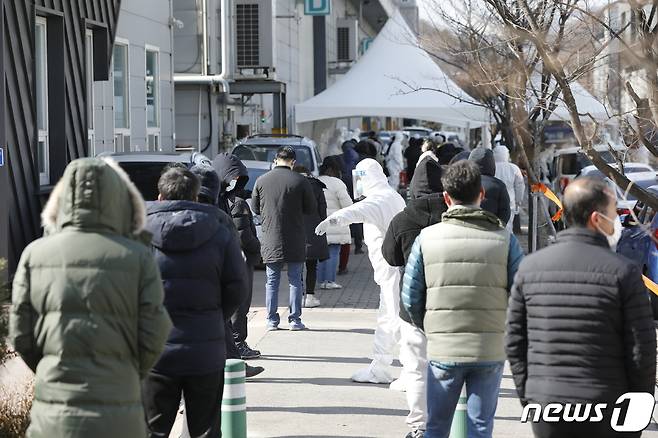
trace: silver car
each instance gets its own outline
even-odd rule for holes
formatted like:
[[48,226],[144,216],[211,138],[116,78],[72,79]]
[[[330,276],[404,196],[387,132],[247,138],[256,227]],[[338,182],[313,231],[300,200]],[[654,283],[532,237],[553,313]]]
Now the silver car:
[[314,141],[306,137],[287,134],[257,134],[248,137],[237,144],[231,152],[243,161],[258,161],[272,163],[276,155],[278,149],[283,146],[290,146],[294,148],[296,153],[296,160],[297,164],[304,166],[315,176],[319,176],[319,167],[322,161],[316,145]]

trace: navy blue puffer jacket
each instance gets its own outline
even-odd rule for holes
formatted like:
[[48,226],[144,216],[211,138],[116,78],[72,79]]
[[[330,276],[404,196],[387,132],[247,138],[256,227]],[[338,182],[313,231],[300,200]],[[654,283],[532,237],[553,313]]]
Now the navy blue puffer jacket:
[[223,369],[226,357],[224,323],[225,317],[234,313],[245,295],[246,287],[245,263],[241,253],[239,239],[230,218],[217,207],[188,201],[164,201],[149,203],[147,207],[147,230],[153,234],[152,244],[163,281],[165,296],[164,304],[174,324],[163,353],[154,367],[154,371],[168,375],[198,375],[207,374]]

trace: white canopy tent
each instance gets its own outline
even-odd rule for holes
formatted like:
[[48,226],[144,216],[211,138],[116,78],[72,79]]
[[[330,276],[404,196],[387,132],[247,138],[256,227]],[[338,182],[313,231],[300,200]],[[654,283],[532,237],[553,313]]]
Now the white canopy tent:
[[419,45],[417,39],[398,11],[387,22],[366,53],[348,72],[343,78],[318,95],[295,106],[295,120],[297,124],[322,120],[367,116],[378,117],[394,117],[427,120],[462,127],[477,127],[490,122],[488,109],[462,101],[475,102],[475,100],[462,91],[441,69]]

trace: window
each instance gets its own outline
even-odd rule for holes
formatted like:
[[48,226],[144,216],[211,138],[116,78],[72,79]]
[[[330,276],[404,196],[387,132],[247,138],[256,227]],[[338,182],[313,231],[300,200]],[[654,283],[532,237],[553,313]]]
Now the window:
[[93,32],[87,29],[86,34],[85,46],[86,64],[86,92],[88,141],[88,149],[90,156],[95,156],[95,135],[94,131],[95,127],[94,118],[94,70],[93,47]]
[[159,52],[155,50],[146,49],[146,98],[147,120],[147,128],[159,128]]
[[[117,40],[113,52],[113,65],[112,69],[114,93],[114,109],[115,151],[130,151],[130,113],[129,90],[129,47],[127,42]],[[126,150],[126,141],[128,142]]]
[[159,144],[160,110],[159,93],[160,80],[159,51],[155,48],[147,47],[145,52],[146,60],[145,80],[146,92],[146,108],[147,130],[147,146],[148,150],[159,150]]
[[37,126],[38,132],[37,155],[40,185],[50,185],[49,145],[48,136],[48,84],[47,61],[47,30],[46,19],[37,16],[35,24],[35,81],[36,103]]

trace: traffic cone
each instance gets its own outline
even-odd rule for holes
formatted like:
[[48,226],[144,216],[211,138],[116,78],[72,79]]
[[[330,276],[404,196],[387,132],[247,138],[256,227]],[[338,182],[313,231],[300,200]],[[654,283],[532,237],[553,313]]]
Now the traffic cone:
[[449,438],[467,438],[467,395],[465,383],[462,387],[460,395],[456,409],[453,418]]
[[230,438],[247,438],[246,405],[245,378],[245,362],[239,359],[227,359],[225,367],[225,373],[224,388],[221,412],[221,423],[222,436]]

